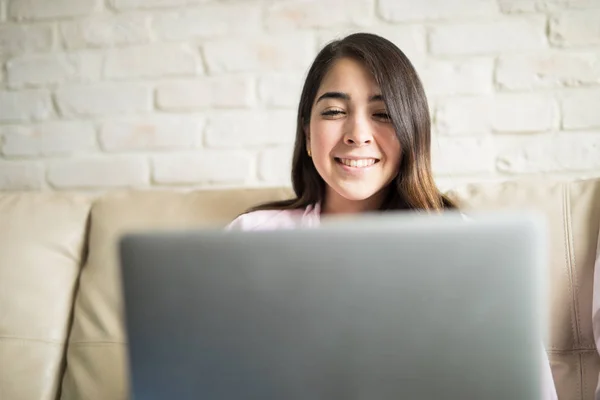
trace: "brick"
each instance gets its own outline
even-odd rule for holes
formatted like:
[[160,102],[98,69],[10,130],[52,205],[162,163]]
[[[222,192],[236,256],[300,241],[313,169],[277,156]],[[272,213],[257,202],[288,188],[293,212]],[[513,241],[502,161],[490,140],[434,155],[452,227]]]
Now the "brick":
[[33,125],[11,126],[5,126],[0,129],[0,135],[3,139],[4,145],[2,149],[3,154],[10,156],[46,156],[72,154],[79,152],[87,152],[96,149],[96,138],[95,129],[92,123],[75,121],[59,121],[57,122],[47,122]]
[[215,150],[205,150],[193,153],[173,154],[156,156],[152,158],[153,182],[160,184],[183,184],[206,183],[243,183],[248,180],[253,169],[253,160],[251,155],[244,151],[238,150],[231,151]]
[[498,7],[495,0],[422,0],[418,1],[406,0],[379,0],[378,5],[378,14],[385,20],[395,22],[399,22],[461,18],[489,16],[497,15],[498,11]]
[[293,29],[330,28],[336,26],[342,26],[346,25],[355,26],[369,26],[374,18],[374,0],[356,0],[352,1],[340,0],[293,0],[289,1],[278,1],[266,9],[266,25],[268,29],[278,30]]
[[[426,34],[424,25],[390,25],[378,24],[369,27],[369,32],[384,37],[392,42],[413,62],[419,62],[425,58],[427,53]],[[342,28],[338,29],[319,30],[318,39],[319,49],[334,39],[341,39],[349,34],[361,31],[361,29],[351,28]]]
[[562,47],[600,45],[600,9],[592,9],[590,10],[577,10],[561,12],[550,19],[550,40],[552,44]]
[[38,162],[12,161],[0,161],[0,191],[7,190],[38,190],[42,188],[44,184],[44,168],[42,164]]
[[152,8],[175,7],[194,4],[199,4],[204,3],[211,0],[108,0],[108,4],[113,8],[119,10],[124,10],[144,8]]
[[495,97],[492,118],[492,127],[495,132],[540,132],[554,129],[558,127],[559,117],[559,112],[557,104],[552,96],[545,94],[499,94]]
[[554,5],[558,8],[562,7],[573,8],[597,8],[598,4],[597,0],[545,0],[544,2]]
[[502,172],[515,174],[530,173],[543,173],[585,171],[599,170],[600,166],[600,135],[596,132],[572,132],[566,133],[562,132],[558,134],[549,134],[535,135],[531,137],[524,137],[517,141],[503,151],[499,152],[496,163],[497,169]]
[[491,132],[492,121],[493,99],[490,97],[478,97],[464,97],[448,98],[437,102],[435,116],[437,133],[444,135],[482,135]]
[[117,14],[119,15],[101,16],[93,16],[83,19],[62,22],[59,26],[59,30],[62,42],[67,49],[77,49],[94,47],[107,47],[123,45],[132,45],[148,43],[151,39],[150,35],[149,20],[149,16],[142,14]]
[[492,93],[494,89],[493,84],[493,68],[494,64],[492,58],[473,58],[454,61],[446,60],[431,60],[422,65],[416,65],[417,71],[422,81],[428,96],[464,94],[483,94]]
[[526,13],[540,11],[540,12],[547,11],[558,11],[567,8],[590,8],[597,5],[597,0],[498,0],[501,11],[505,13]]
[[27,90],[15,92],[0,91],[0,121],[17,121],[33,119],[38,120],[45,119],[53,115],[53,107],[51,97],[49,92],[45,90]]
[[563,116],[563,129],[571,129],[600,128],[600,90],[586,90],[564,93],[561,103]]
[[489,54],[500,52],[512,52],[527,51],[543,49],[547,47],[547,40],[545,35],[546,25],[545,18],[540,16],[532,16],[528,17],[513,17],[490,21],[453,23],[435,26],[432,29],[430,36],[430,48],[432,53],[438,55],[456,55]]
[[473,137],[455,138],[441,137],[433,140],[432,149],[432,168],[435,175],[440,176],[462,174],[470,174],[489,173],[494,170],[494,160],[493,145],[489,137]]
[[67,82],[79,82],[94,81],[100,79],[102,68],[102,57],[100,54],[88,52],[80,53],[41,54],[31,55],[27,55],[12,59],[6,63],[8,85],[13,88],[42,86]]
[[296,113],[292,111],[282,111],[256,112],[227,112],[216,114],[209,118],[205,139],[207,145],[211,147],[224,148],[260,147],[265,145],[286,144],[293,143],[295,137],[296,121]]
[[292,157],[293,153],[293,146],[289,146],[279,146],[261,151],[259,155],[258,168],[259,179],[263,181],[275,184],[291,184]]
[[144,112],[149,112],[152,108],[152,90],[147,86],[142,84],[124,83],[98,83],[91,85],[73,85],[60,87],[55,94],[56,101],[61,115],[70,117],[75,116],[90,116],[133,113]]
[[255,4],[244,4],[240,3],[232,4],[208,4],[201,7],[161,13],[155,16],[152,21],[151,28],[155,36],[164,40],[212,39],[228,35],[242,35],[260,31],[262,23],[262,9]]
[[529,13],[537,11],[539,7],[540,0],[498,0],[500,10],[504,13]]
[[54,0],[50,1],[46,0],[11,0],[8,5],[8,11],[9,17],[15,20],[38,20],[80,16],[90,14],[100,9],[102,2],[99,0]]
[[265,75],[259,78],[258,87],[259,98],[261,103],[269,107],[280,108],[294,108],[298,106],[302,89],[304,82],[304,76],[300,73],[272,73],[274,74]]
[[206,63],[210,72],[234,72],[288,70],[306,70],[312,62],[315,55],[315,42],[311,34],[301,33],[272,36],[268,37],[264,36],[245,39],[228,39],[211,41],[206,43],[203,48]]
[[247,107],[255,104],[255,87],[254,83],[250,77],[238,76],[228,76],[226,77],[203,77],[192,80],[187,80],[168,82],[158,85],[156,93],[158,108],[165,110],[186,110],[211,107]]
[[134,157],[100,157],[71,159],[53,162],[49,163],[47,177],[49,183],[55,188],[67,189],[76,188],[98,188],[121,187],[137,187],[146,186],[149,182],[150,175],[148,161],[143,157],[138,156]]
[[143,46],[114,49],[109,50],[106,56],[105,71],[105,77],[118,79],[125,78],[134,78],[165,77],[179,75],[194,75],[203,71],[199,57],[200,56],[185,46],[168,44],[144,45]]
[[54,41],[54,32],[52,27],[48,25],[22,26],[23,25],[5,25],[0,27],[0,59],[11,56],[35,52],[41,52],[49,50],[53,47]]
[[173,149],[181,149],[198,147],[202,142],[202,133],[205,123],[204,119],[200,117],[173,115],[156,115],[148,117],[140,118],[113,119],[102,124],[100,131],[100,143],[104,151],[152,150]]
[[600,52],[579,52],[573,53],[554,52],[547,54],[536,54],[500,56],[498,60],[495,79],[500,88],[514,90],[523,90],[555,88],[577,86],[600,83]]

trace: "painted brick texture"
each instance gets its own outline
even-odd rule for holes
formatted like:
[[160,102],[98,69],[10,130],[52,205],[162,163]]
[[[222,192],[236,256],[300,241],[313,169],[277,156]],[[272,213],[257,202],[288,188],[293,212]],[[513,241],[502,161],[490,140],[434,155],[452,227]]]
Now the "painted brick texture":
[[289,185],[291,156],[296,126],[296,109],[307,69],[322,45],[350,32],[365,31],[381,34],[398,45],[413,62],[425,86],[432,116],[432,154],[435,177],[442,182],[510,179],[521,175],[600,176],[600,0],[51,0],[0,0],[0,190],[98,190],[127,187],[203,187]]

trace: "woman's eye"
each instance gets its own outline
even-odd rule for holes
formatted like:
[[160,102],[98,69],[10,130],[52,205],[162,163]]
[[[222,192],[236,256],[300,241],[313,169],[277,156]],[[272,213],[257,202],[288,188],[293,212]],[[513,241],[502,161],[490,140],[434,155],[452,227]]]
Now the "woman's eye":
[[340,110],[327,110],[321,113],[322,116],[336,116],[344,113]]
[[390,117],[388,113],[376,113],[373,115],[377,118],[389,121],[390,119]]

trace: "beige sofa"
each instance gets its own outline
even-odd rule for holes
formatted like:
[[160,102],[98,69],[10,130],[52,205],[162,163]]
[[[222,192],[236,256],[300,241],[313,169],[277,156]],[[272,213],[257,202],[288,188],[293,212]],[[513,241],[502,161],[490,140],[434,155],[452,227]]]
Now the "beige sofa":
[[[119,233],[136,228],[166,228],[223,225],[249,206],[264,200],[290,196],[289,189],[264,189],[194,192],[117,192],[94,198],[76,194],[44,193],[0,193],[0,400],[23,399],[84,399],[115,400],[129,398],[125,334],[123,327],[119,277],[115,252],[116,239]],[[548,269],[552,299],[547,346],[560,399],[592,399],[600,367],[600,362],[592,335],[591,314],[593,268],[600,222],[600,179],[575,182],[520,182],[467,186],[450,192],[466,209],[530,208],[542,211],[549,219],[551,251]]]

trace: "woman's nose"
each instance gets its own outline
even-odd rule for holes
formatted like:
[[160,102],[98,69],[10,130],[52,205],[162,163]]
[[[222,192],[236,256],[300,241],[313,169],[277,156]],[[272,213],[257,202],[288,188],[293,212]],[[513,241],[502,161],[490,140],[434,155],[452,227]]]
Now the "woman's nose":
[[368,123],[356,120],[355,120],[349,128],[344,136],[344,143],[350,146],[361,146],[370,144],[374,140]]
[[346,145],[355,146],[360,146],[369,144],[373,141],[372,140],[371,138],[356,137],[352,137],[346,136],[344,141]]

